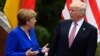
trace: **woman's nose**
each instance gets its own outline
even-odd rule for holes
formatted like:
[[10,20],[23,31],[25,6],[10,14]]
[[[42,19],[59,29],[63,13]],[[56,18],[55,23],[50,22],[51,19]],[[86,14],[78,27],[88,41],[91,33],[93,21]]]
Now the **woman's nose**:
[[36,18],[34,21],[35,22],[37,22]]

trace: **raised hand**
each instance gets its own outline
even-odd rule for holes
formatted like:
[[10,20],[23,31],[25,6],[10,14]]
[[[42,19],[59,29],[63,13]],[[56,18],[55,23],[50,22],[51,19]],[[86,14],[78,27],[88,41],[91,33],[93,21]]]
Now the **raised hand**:
[[42,53],[44,53],[48,52],[49,48],[46,46],[48,46],[48,42],[42,49]]
[[26,52],[26,56],[35,56],[40,52],[38,51],[32,51],[32,48],[31,48]]

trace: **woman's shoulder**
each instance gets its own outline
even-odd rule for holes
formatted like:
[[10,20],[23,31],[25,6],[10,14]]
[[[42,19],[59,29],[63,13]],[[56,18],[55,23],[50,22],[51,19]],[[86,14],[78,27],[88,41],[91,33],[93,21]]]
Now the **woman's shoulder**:
[[19,26],[15,27],[17,28],[12,29],[9,33],[10,35],[10,33],[14,33],[15,34],[20,32],[21,31]]

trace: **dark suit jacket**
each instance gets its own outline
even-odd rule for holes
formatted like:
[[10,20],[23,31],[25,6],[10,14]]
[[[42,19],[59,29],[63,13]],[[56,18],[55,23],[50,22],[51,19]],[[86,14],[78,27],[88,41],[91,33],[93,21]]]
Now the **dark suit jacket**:
[[50,45],[50,49],[48,55],[49,56],[56,56],[54,55],[59,56],[95,56],[95,53],[97,45],[97,29],[95,27],[84,21],[77,34],[75,38],[71,47],[69,47],[68,38],[68,36],[70,28],[72,21],[70,20],[66,20],[64,21],[59,23],[56,30],[56,31],[54,35],[54,39],[53,37],[52,41]]

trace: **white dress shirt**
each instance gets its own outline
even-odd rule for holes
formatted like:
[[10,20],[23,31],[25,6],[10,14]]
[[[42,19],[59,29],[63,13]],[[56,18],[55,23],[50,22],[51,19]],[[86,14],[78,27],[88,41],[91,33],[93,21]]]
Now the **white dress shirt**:
[[[83,23],[84,19],[82,18],[81,20],[77,22],[76,30],[74,38],[76,36],[80,28]],[[71,32],[71,31],[74,26],[74,22],[72,22],[69,33],[70,36]],[[68,35],[68,37],[69,37],[69,36]]]

